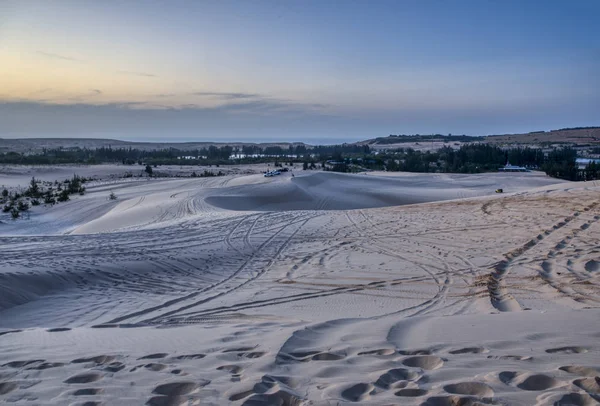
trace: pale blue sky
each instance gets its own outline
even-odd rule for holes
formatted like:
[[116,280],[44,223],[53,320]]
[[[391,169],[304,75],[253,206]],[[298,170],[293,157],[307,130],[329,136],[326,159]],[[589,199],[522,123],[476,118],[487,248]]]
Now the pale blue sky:
[[72,136],[159,140],[279,140],[321,142],[348,141],[400,133],[461,133],[480,135],[600,124],[600,1],[357,1],[9,1],[0,2],[0,137]]

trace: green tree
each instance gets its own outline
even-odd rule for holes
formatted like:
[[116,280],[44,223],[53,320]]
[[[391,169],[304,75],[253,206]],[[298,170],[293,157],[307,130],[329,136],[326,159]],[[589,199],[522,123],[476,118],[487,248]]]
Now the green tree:
[[60,193],[57,199],[60,202],[65,202],[71,199],[69,197],[69,193],[68,189],[63,189]]
[[24,201],[20,200],[17,205],[17,209],[20,211],[25,211],[29,210],[29,206],[30,207],[28,203]]
[[48,190],[44,195],[44,203],[46,204],[50,204],[52,205],[56,203],[56,200],[54,196],[50,190]]
[[36,198],[40,196],[41,195],[39,187],[38,182],[35,178],[36,177],[32,177],[30,183],[30,185],[28,189],[25,193],[27,195]]

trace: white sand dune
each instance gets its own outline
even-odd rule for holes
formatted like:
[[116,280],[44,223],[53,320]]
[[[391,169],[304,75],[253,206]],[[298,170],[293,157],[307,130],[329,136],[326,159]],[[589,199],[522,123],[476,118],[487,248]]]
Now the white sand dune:
[[[600,398],[600,182],[566,183],[536,174],[433,175],[429,174],[362,175],[314,174],[268,178],[256,175],[193,179],[98,182],[89,186],[88,194],[50,209],[35,208],[29,220],[0,223],[0,402],[37,405],[91,404],[128,405],[243,404],[247,405],[356,404],[458,405],[481,404],[551,405],[595,405]],[[111,189],[120,197],[116,202],[106,199]],[[495,188],[503,188],[507,194],[494,194]]]
[[206,201],[215,206],[231,210],[251,211],[256,210],[266,211],[303,210],[345,210],[404,205],[479,196],[493,194],[496,189],[501,188],[514,192],[557,183],[557,179],[551,179],[544,175],[529,174],[512,176],[504,174],[480,175],[452,175],[412,174],[392,177],[379,174],[358,175],[321,172],[304,176],[278,178],[279,182],[266,183],[259,186],[246,186],[224,189],[222,194],[209,196]]

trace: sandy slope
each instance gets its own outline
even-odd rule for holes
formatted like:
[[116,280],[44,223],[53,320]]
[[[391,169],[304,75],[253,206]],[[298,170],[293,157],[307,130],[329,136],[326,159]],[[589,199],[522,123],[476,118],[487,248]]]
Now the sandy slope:
[[[136,404],[167,405],[190,404],[398,404],[453,405],[458,404],[597,405],[600,394],[600,204],[598,183],[563,183],[535,174],[450,175],[342,175],[318,173],[307,176],[265,178],[259,175],[101,184],[90,187],[88,195],[31,216],[19,230],[14,224],[0,225],[0,332],[0,400],[22,404]],[[110,187],[118,190],[116,203],[105,200]],[[509,195],[493,194],[496,187],[503,187]]]

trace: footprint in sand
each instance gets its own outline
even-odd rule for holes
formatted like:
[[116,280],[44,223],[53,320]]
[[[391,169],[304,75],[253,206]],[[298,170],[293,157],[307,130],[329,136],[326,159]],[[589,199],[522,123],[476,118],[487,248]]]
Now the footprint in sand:
[[156,396],[149,399],[146,403],[146,405],[151,406],[181,406],[190,404],[190,399],[186,396]]
[[242,405],[298,405],[302,404],[303,400],[299,394],[292,389],[297,384],[292,378],[284,376],[278,376],[264,375],[259,383],[255,384],[252,390],[245,391],[233,394],[229,398],[230,401],[236,401],[248,398]]
[[296,382],[292,378],[285,376],[279,376],[265,375],[261,378],[261,382],[254,385],[253,389],[255,393],[265,393],[269,391],[273,391],[275,389],[281,389],[289,391],[296,386]]
[[312,356],[319,353],[319,351],[306,351],[302,352],[280,353],[276,356],[280,359],[284,361],[307,362],[311,360]]
[[240,366],[236,365],[225,365],[218,367],[217,370],[221,370],[229,372],[231,375],[231,380],[234,381],[240,381],[241,379],[241,373],[244,369]]
[[520,389],[530,391],[541,391],[550,389],[561,385],[561,382],[550,376],[542,374],[532,374],[527,376],[523,379],[521,378],[522,374],[516,372],[507,371],[499,373],[499,379],[504,383],[508,385],[516,383],[516,386]]
[[18,388],[18,384],[14,382],[3,382],[1,383],[0,384],[0,395],[8,394],[9,393],[17,389]]
[[218,367],[217,370],[223,370],[228,372],[232,374],[240,374],[243,369],[241,366],[235,365],[225,365]]
[[478,354],[485,353],[489,352],[489,350],[483,347],[467,347],[465,348],[449,351],[449,353],[454,355],[463,354]]
[[229,400],[232,401],[237,401],[243,399],[252,395],[256,393],[252,390],[247,390],[249,391],[246,391],[234,394],[229,397]]
[[17,368],[22,368],[29,365],[36,363],[42,363],[46,360],[28,360],[24,361],[12,361],[2,365],[2,367]]
[[188,360],[201,359],[205,357],[207,355],[203,354],[199,354],[194,354],[182,355],[174,357],[174,359],[179,360]]
[[596,376],[600,376],[600,369],[592,367],[578,366],[564,366],[559,368],[559,369],[570,373],[573,374],[581,376],[588,376],[592,377]]
[[503,355],[505,356],[489,356],[486,358],[491,359],[507,360],[524,361],[529,361],[533,359],[531,356],[508,355],[507,355]]
[[397,352],[401,355],[411,356],[422,355],[430,355],[434,352],[433,351],[428,349],[421,349],[417,350],[401,350]]
[[120,362],[113,362],[109,364],[104,368],[104,371],[109,372],[115,373],[120,371],[125,368],[125,364],[124,364]]
[[98,373],[90,372],[86,373],[84,373],[73,376],[64,381],[65,383],[72,384],[81,384],[93,382],[97,381],[101,379],[102,379],[102,375]]
[[565,347],[561,347],[557,348],[547,349],[546,352],[551,354],[558,353],[573,354],[586,353],[587,349],[583,347],[575,346],[567,346]]
[[32,366],[26,368],[24,369],[31,370],[43,370],[52,368],[61,367],[65,365],[66,364],[58,362],[56,363],[48,362],[44,362],[38,365]]
[[152,354],[148,355],[138,358],[138,360],[153,359],[161,359],[166,357],[169,355],[166,353],[154,353],[156,354]]
[[405,388],[407,389],[402,389],[396,392],[395,393],[396,396],[403,397],[420,397],[425,395],[429,392],[427,390],[415,388]]
[[222,353],[239,352],[246,352],[254,350],[256,347],[256,346],[254,347],[239,347],[227,349],[222,351]]
[[114,356],[104,355],[100,355],[98,356],[76,359],[70,362],[73,363],[89,363],[104,364],[113,362],[116,358]]
[[395,353],[395,349],[391,349],[387,348],[389,349],[379,349],[368,351],[360,352],[356,355],[362,356],[360,355],[367,355],[386,356],[391,355]]
[[368,398],[370,393],[374,390],[374,386],[369,383],[359,383],[349,387],[345,389],[341,392],[341,396],[348,401],[357,402],[365,400]]
[[499,372],[499,377],[500,381],[507,385],[510,385],[515,379],[519,374],[519,373],[512,371],[504,371],[500,373]]
[[589,260],[591,261],[586,262],[584,266],[585,270],[591,273],[600,271],[600,261],[593,260]]
[[256,351],[252,351],[254,352],[249,352],[237,354],[240,356],[246,358],[252,359],[259,358],[265,355],[266,353],[267,352]]
[[422,356],[416,356],[407,358],[402,361],[403,364],[410,367],[415,367],[420,368],[426,370],[434,370],[442,367],[444,363],[442,359],[436,356],[426,355]]
[[454,395],[449,396],[436,396],[428,398],[420,406],[474,406],[479,404],[471,398],[465,397],[466,398]]
[[154,372],[158,372],[163,370],[167,368],[167,365],[159,363],[152,363],[144,365],[144,368]]
[[345,355],[326,352],[322,352],[315,355],[311,357],[311,360],[316,361],[333,361],[340,360],[346,357],[345,356]]
[[152,393],[160,395],[169,396],[177,396],[188,395],[209,384],[211,382],[208,380],[201,379],[193,382],[173,382],[159,385],[153,389]]
[[595,377],[591,378],[586,378],[574,380],[573,384],[578,387],[590,394],[600,395],[600,377]]
[[457,383],[445,385],[444,388],[445,391],[452,394],[463,395],[475,396],[480,397],[491,397],[495,394],[492,388],[485,384],[480,382],[460,382],[462,383]]
[[574,393],[570,393],[563,396],[553,404],[556,406],[591,406],[598,405],[598,402],[590,396],[586,394]]
[[76,396],[91,396],[101,394],[105,391],[101,388],[82,388],[84,389],[79,389],[74,392],[73,395]]
[[295,362],[322,361],[334,361],[343,359],[347,356],[344,354],[340,354],[328,352],[314,351],[304,351],[302,352],[293,352],[288,354],[282,353],[278,353],[278,359],[288,362],[290,361]]
[[392,369],[381,375],[375,383],[376,386],[386,389],[388,389],[398,382],[405,381],[413,381],[419,378],[421,375],[417,372],[402,368],[395,368],[397,369]]
[[111,328],[115,328],[120,327],[116,324],[101,324],[97,325],[92,325],[91,328],[102,329]]
[[280,390],[270,394],[256,394],[252,396],[242,403],[242,406],[261,406],[284,405],[299,405],[303,403],[303,399],[296,394],[284,390]]

